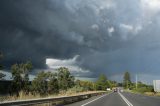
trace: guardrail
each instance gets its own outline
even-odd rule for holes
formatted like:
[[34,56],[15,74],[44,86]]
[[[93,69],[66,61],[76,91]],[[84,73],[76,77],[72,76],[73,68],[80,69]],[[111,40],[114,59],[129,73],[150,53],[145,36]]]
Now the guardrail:
[[8,101],[0,103],[0,106],[29,106],[33,105],[42,104],[49,103],[53,106],[53,102],[55,104],[56,101],[64,101],[68,102],[67,101],[71,103],[77,101],[81,100],[94,96],[101,95],[107,92],[97,92],[95,93],[84,94],[72,96],[55,97],[44,98],[36,99],[24,100],[12,101]]

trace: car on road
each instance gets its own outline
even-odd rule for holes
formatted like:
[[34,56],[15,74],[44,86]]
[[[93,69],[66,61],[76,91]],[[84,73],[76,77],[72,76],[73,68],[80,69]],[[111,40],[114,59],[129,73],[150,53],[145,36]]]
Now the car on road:
[[112,90],[114,91],[112,92],[117,92],[119,90],[116,88]]

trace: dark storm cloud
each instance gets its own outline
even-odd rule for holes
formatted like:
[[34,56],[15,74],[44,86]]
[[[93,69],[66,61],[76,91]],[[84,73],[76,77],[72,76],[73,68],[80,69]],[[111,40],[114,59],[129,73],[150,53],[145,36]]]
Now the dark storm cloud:
[[[74,55],[79,54],[83,54],[83,51],[87,52],[91,49],[102,49],[106,46],[105,42],[107,38],[107,35],[101,32],[98,25],[101,25],[100,21],[97,18],[93,10],[89,6],[85,6],[77,10],[76,13],[72,13],[66,6],[65,1],[53,0],[37,0],[33,1],[19,0],[13,1],[9,0],[1,1],[1,7],[0,11],[1,15],[0,18],[1,48],[6,56],[6,61],[10,63],[14,63],[16,61],[20,61],[30,59],[36,64],[42,63],[44,64],[45,57],[68,58]],[[94,24],[99,29],[95,29]],[[107,29],[103,30],[103,32]]]
[[[4,62],[6,67],[7,67],[16,62],[20,62],[28,60],[32,61],[35,69],[45,68],[45,64],[46,58],[67,59],[73,58],[74,56],[79,55],[78,64],[82,69],[90,70],[93,73],[88,75],[94,77],[101,73],[105,73],[110,75],[123,73],[124,70],[131,70],[131,73],[145,73],[143,72],[152,73],[157,73],[159,66],[153,61],[160,62],[155,58],[159,55],[160,49],[159,38],[159,26],[160,28],[159,13],[160,9],[150,1],[142,0],[94,0],[13,0],[0,0],[0,50],[5,54]],[[155,67],[153,71],[148,71],[154,67]],[[157,0],[153,1],[159,3]]]
[[[60,1],[56,1],[52,3],[52,1],[37,0],[33,1],[20,0],[14,1],[6,0],[8,1],[1,1],[1,5],[0,14],[1,12],[0,21],[1,45],[0,49],[1,48],[5,55],[5,60],[10,63],[14,63],[16,61],[22,61],[30,59],[38,66],[45,64],[45,58],[47,57],[64,58],[68,58],[73,55],[75,55],[74,51],[78,52],[78,49],[84,50],[84,52],[86,48],[82,46],[79,46],[79,42],[80,43],[84,41],[81,41],[81,35],[79,35],[79,39],[78,37],[77,39],[75,33],[72,34],[69,30],[73,31],[73,26],[68,24],[71,22],[67,21],[67,16],[66,11],[64,7],[63,2],[60,5]],[[49,4],[51,3],[52,5]]]

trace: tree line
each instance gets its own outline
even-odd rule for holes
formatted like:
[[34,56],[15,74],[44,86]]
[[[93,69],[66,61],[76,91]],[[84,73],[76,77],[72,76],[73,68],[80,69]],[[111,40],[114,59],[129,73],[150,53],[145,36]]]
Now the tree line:
[[35,80],[29,81],[29,73],[32,69],[32,63],[30,62],[25,62],[27,63],[16,64],[12,65],[11,69],[12,77],[13,78],[10,92],[12,93],[13,92],[17,94],[18,97],[19,92],[22,91],[26,93],[27,94],[30,92],[34,95],[38,94],[43,95],[50,94],[59,93],[59,91],[66,91],[69,89],[74,87],[78,89],[81,88],[82,90],[80,91],[85,91],[102,90],[106,90],[107,87],[111,88],[112,87],[116,86],[116,82],[108,80],[106,76],[104,74],[100,75],[97,81],[96,82],[86,81],[76,80],[74,76],[70,73],[69,69],[65,67],[61,67],[56,70],[57,71],[53,73],[51,72],[47,72],[43,71],[38,73],[34,79]]
[[[117,83],[116,81],[112,81],[107,79],[106,75],[102,74],[98,77],[97,81],[93,82],[92,81],[88,81],[76,80],[74,76],[70,73],[69,69],[65,67],[61,67],[56,70],[57,71],[53,73],[51,72],[47,72],[43,71],[38,73],[32,81],[30,80],[29,79],[29,74],[32,70],[33,66],[31,62],[30,61],[26,61],[28,62],[18,64],[18,63],[11,66],[12,81],[9,90],[10,95],[17,94],[15,95],[19,96],[19,92],[22,91],[26,94],[32,93],[34,95],[38,94],[43,95],[49,94],[58,93],[61,91],[66,91],[71,88],[75,88],[76,90],[83,91],[103,90],[106,90],[107,88],[111,88],[111,89],[118,86],[122,86],[126,89],[134,89],[136,88],[136,84],[135,83],[131,81],[131,77],[129,72],[128,71],[124,73],[123,82],[124,83]],[[142,83],[143,82],[138,82],[138,84],[137,84],[139,88],[143,88],[143,90],[151,90],[153,87],[147,85]],[[0,79],[3,79],[6,75],[2,73],[0,73]],[[0,60],[2,60],[3,56],[2,52],[1,54],[0,52]],[[1,63],[0,65],[0,69],[3,69],[3,65]]]
[[[76,80],[74,76],[70,73],[69,69],[65,67],[61,67],[53,71],[55,72],[49,72],[43,71],[39,72],[32,81],[29,78],[29,74],[32,70],[33,66],[31,62],[29,61],[28,61],[24,63],[17,63],[11,66],[11,71],[12,77],[11,84],[8,91],[10,95],[15,95],[19,96],[19,92],[23,91],[26,95],[30,93],[31,93],[34,95],[38,94],[43,95],[53,94],[58,93],[61,91],[67,91],[68,89],[75,88],[78,92],[85,91],[104,90],[106,90],[106,88],[110,88],[116,86],[117,83],[115,81],[111,81],[107,79],[107,77],[103,74],[100,75],[97,81],[93,82],[92,81],[88,81]],[[5,74],[1,73],[0,74],[0,79],[1,79],[6,76]]]

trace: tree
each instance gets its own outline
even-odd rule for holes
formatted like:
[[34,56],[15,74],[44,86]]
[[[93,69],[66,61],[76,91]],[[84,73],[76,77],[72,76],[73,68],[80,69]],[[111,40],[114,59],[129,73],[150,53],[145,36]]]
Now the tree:
[[[3,57],[4,57],[2,52],[0,52],[0,61],[1,61]],[[3,69],[3,65],[1,63],[0,66],[0,70]]]
[[59,91],[59,87],[57,77],[57,73],[46,72],[42,71],[43,72],[38,73],[36,77],[32,82],[32,91],[35,93],[41,93],[39,94],[44,95],[48,93],[50,94],[54,93],[58,93]]
[[[6,75],[0,72],[0,80],[4,79],[2,78],[6,76]],[[0,52],[0,60],[2,60],[3,56],[2,52]],[[0,66],[0,70],[3,69],[3,65],[1,63]]]
[[124,73],[123,81],[123,85],[125,88],[129,88],[131,84],[130,75],[130,73],[128,71]]
[[97,90],[106,90],[107,86],[107,77],[103,74],[101,74],[96,82],[96,86]]
[[68,69],[64,67],[62,67],[56,70],[58,70],[58,73],[44,72],[40,72],[32,82],[32,89],[33,93],[40,93],[42,95],[49,93],[49,94],[54,93],[58,93],[60,89],[61,90],[67,90],[69,88],[73,87],[75,85],[74,82],[75,79],[74,78],[70,73]]
[[12,80],[13,78],[12,85],[12,90],[16,92],[17,94],[18,97],[18,93],[21,89],[22,90],[26,92],[26,95],[29,91],[29,73],[32,68],[32,63],[30,62],[25,62],[27,63],[15,64],[11,66]]
[[117,87],[117,82],[115,81],[107,80],[107,85],[106,83],[107,88],[110,88]]
[[75,82],[75,86],[80,87],[81,85],[81,80],[77,79]]
[[53,73],[49,72],[47,73],[48,75],[48,81],[49,79],[48,84],[48,91],[50,94],[53,93],[58,93],[59,91],[59,89],[57,77],[57,73]]
[[4,79],[2,78],[6,76],[5,74],[1,73],[0,74],[0,80]]
[[21,73],[22,77],[23,87],[23,89],[27,94],[29,91],[29,84],[30,86],[29,81],[29,72],[31,71],[32,67],[33,67],[31,62],[29,61],[23,64],[21,64],[22,75]]
[[41,72],[39,72],[36,77],[32,82],[32,90],[36,93],[40,93],[42,95],[46,94],[48,90],[47,82],[48,78],[48,74],[43,71]]
[[17,64],[15,64],[11,66],[12,77],[13,81],[12,79],[11,90],[11,92],[15,92],[18,97],[20,95],[18,94],[22,87],[22,81],[21,72],[19,68],[19,65]]
[[82,86],[85,91],[90,91],[95,90],[95,84],[93,82],[89,81],[79,81],[79,85],[81,88]]
[[61,67],[58,69],[57,68],[58,72],[58,75],[57,73],[58,80],[59,88],[63,90],[68,90],[66,89],[70,88],[74,86],[74,80],[75,80],[74,76],[71,75],[68,69],[69,68]]

